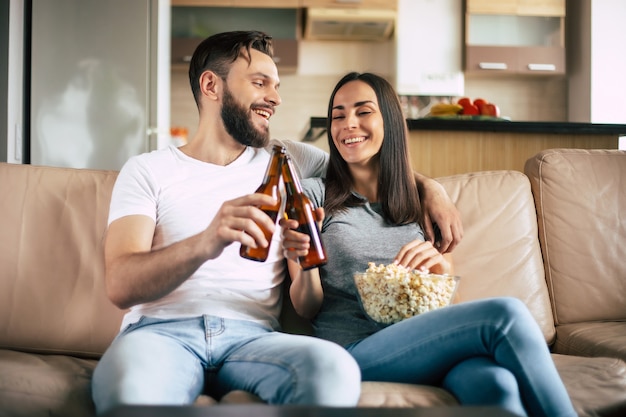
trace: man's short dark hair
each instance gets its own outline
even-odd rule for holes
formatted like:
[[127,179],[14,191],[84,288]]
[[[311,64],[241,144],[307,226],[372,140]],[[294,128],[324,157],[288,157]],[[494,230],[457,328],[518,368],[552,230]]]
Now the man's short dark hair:
[[220,33],[211,36],[202,41],[195,50],[190,63],[189,72],[190,85],[197,105],[199,106],[200,89],[199,78],[202,73],[208,70],[212,71],[223,79],[226,79],[231,65],[237,58],[242,56],[250,62],[250,50],[255,49],[273,58],[273,50],[272,37],[263,32],[257,31],[233,31]]

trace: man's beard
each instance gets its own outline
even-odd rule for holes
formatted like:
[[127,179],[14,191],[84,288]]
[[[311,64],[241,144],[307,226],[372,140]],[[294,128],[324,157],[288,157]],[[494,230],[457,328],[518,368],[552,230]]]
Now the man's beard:
[[270,138],[269,130],[263,132],[254,127],[250,119],[250,112],[243,106],[238,103],[230,92],[230,90],[225,86],[223,97],[223,103],[221,112],[221,116],[226,130],[235,140],[244,145],[258,148],[267,147]]

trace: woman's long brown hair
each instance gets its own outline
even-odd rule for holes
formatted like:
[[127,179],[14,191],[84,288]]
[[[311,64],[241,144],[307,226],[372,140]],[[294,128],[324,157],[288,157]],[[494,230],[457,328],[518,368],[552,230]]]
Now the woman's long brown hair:
[[330,152],[330,159],[326,177],[326,192],[324,208],[329,215],[363,203],[352,194],[353,182],[348,166],[341,156],[335,145],[331,134],[333,101],[337,92],[346,83],[359,80],[368,84],[375,92],[384,123],[384,136],[381,148],[377,156],[379,166],[378,183],[378,195],[385,219],[391,224],[400,225],[417,222],[424,231],[424,218],[414,174],[410,165],[408,145],[408,129],[397,94],[387,80],[375,74],[353,72],[344,76],[336,85],[329,100],[327,119],[327,133]]

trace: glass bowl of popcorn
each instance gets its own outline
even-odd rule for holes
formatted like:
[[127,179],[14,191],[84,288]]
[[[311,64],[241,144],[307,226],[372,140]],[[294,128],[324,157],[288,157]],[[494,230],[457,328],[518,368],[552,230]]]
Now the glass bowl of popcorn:
[[387,265],[369,263],[368,268],[364,273],[355,273],[354,278],[361,304],[366,315],[375,322],[383,324],[390,324],[433,310],[447,306],[452,302],[460,281],[460,277],[446,274],[432,274],[428,272],[406,268],[400,265],[391,264]]

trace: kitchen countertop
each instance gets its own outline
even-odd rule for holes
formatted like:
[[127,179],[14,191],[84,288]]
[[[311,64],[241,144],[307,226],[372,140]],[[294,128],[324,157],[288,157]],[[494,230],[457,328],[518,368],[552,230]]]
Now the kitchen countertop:
[[[535,122],[498,120],[438,119],[424,118],[420,119],[407,119],[408,130],[423,130],[493,132],[524,133],[588,134],[626,136],[626,124],[608,124],[561,122]],[[318,139],[325,133],[326,117],[311,117],[309,126],[302,141],[314,141]]]

